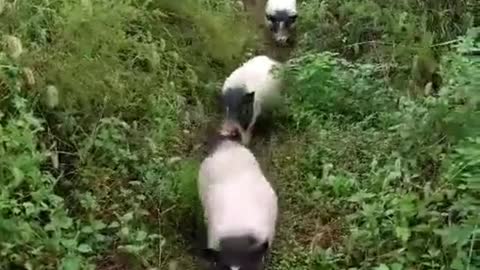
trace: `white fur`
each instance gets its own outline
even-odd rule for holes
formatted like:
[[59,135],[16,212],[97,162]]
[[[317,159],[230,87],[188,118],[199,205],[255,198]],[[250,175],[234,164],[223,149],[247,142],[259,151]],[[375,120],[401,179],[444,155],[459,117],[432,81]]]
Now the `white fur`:
[[282,84],[281,79],[273,74],[273,69],[281,66],[281,64],[265,55],[261,55],[252,58],[246,62],[241,66],[231,73],[231,75],[226,79],[222,88],[222,94],[230,88],[245,87],[248,93],[255,92],[254,101],[253,117],[249,127],[244,135],[245,139],[243,140],[245,144],[248,144],[253,127],[264,106],[270,105],[280,98]]
[[288,11],[290,15],[294,15],[297,14],[296,1],[297,0],[268,0],[266,4],[265,10],[266,14],[274,14],[276,10],[277,11],[283,10]]
[[208,227],[208,248],[218,249],[220,237],[231,236],[239,236],[250,233],[260,241],[268,240],[271,246],[274,238],[278,207],[276,194],[272,187],[263,174],[257,161],[252,153],[244,146],[238,143],[230,141],[224,141],[218,147],[216,151],[202,162],[198,180],[199,193]]

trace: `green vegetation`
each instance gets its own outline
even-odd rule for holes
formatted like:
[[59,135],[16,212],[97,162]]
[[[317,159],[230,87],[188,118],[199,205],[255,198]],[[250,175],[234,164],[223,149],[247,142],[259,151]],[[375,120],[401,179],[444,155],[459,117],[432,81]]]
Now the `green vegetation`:
[[[0,199],[0,269],[22,267],[28,269],[76,269],[130,267],[164,268],[174,241],[164,239],[177,237],[162,230],[170,225],[163,219],[164,211],[184,199],[196,175],[197,158],[185,156],[197,142],[188,134],[203,126],[212,107],[216,85],[243,57],[245,49],[252,41],[247,26],[236,23],[244,18],[227,4],[219,5],[210,1],[95,1],[64,1],[31,0],[25,1],[1,1],[0,30],[4,40],[1,56],[0,93],[2,106],[0,135],[0,176],[2,189]],[[235,31],[235,40],[225,36],[231,31]],[[182,207],[175,207],[177,216]]]
[[[188,249],[191,245],[191,223],[198,206],[195,185],[198,165],[203,155],[204,136],[216,118],[216,92],[225,76],[244,60],[249,51],[261,47],[248,17],[240,12],[233,1],[213,0],[56,0],[0,0],[0,34],[3,40],[0,61],[0,269],[198,269]],[[281,219],[271,269],[456,269],[480,270],[480,121],[480,67],[479,6],[475,0],[447,1],[305,0],[300,3],[299,42],[283,75],[287,78],[286,117],[277,117],[271,136],[257,137],[253,148],[281,197]]]

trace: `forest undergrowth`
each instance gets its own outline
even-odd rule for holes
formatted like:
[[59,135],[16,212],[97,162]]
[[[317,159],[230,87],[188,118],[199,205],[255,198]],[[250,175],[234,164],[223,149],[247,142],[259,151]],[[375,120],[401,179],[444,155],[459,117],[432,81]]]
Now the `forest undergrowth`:
[[[198,207],[195,183],[207,133],[215,125],[218,114],[217,94],[224,78],[253,52],[261,50],[262,37],[252,20],[235,1],[211,0],[0,0],[0,109],[0,269],[198,269],[197,260],[191,256],[191,225]],[[270,269],[366,269],[389,270],[437,269],[480,270],[480,66],[480,5],[474,0],[447,1],[299,0],[298,42],[282,74],[287,82],[284,104],[272,118],[273,128],[267,135],[255,137],[254,151],[279,194],[281,216]]]

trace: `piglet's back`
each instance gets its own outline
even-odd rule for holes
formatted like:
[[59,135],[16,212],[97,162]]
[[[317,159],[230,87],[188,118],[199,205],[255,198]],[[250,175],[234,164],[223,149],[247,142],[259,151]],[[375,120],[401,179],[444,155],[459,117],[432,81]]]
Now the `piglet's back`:
[[[263,240],[273,240],[277,209],[277,197],[272,187],[263,174],[260,167],[253,154],[245,147],[235,142],[225,141],[219,146],[215,152],[205,159],[200,168],[199,181],[200,194],[205,213],[214,235],[238,235],[248,232]],[[215,243],[219,239],[210,239]]]
[[237,142],[226,140],[218,145],[213,153],[212,153],[202,162],[200,170],[199,179],[201,185],[209,183],[213,184],[219,181],[228,181],[229,178],[245,171],[246,170],[257,172],[261,174],[261,170],[255,157],[247,148]]
[[221,91],[224,92],[230,88],[244,87],[247,92],[256,92],[259,98],[265,95],[270,95],[277,91],[281,86],[281,81],[273,75],[273,69],[276,67],[280,67],[280,63],[267,57],[268,56],[257,56],[249,60],[237,69],[226,79]]

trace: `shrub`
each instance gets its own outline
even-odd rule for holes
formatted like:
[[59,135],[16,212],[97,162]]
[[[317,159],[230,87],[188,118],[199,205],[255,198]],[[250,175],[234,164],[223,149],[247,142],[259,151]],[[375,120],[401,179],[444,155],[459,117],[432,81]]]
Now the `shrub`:
[[[305,252],[312,258],[305,265],[317,269],[467,269],[478,264],[480,256],[477,249],[476,236],[479,222],[477,213],[480,206],[475,198],[478,192],[475,167],[479,133],[477,117],[479,112],[478,85],[479,59],[467,52],[477,51],[479,43],[475,43],[476,31],[471,31],[455,49],[442,57],[441,71],[446,83],[441,89],[438,97],[409,98],[389,89],[387,81],[383,81],[378,74],[368,72],[381,64],[353,65],[333,57],[330,53],[312,54],[294,61],[286,75],[294,82],[289,96],[295,127],[301,122],[308,138],[293,166],[302,172],[287,194],[306,212],[321,216],[319,222],[328,227],[332,219],[340,219],[341,237],[328,246],[319,245]],[[326,231],[321,232],[310,241],[327,241]],[[278,266],[287,259],[279,258]]]
[[2,50],[0,54],[0,91],[2,110],[0,122],[1,144],[0,172],[3,185],[0,211],[1,253],[0,268],[51,269],[136,268],[163,269],[165,258],[183,245],[172,232],[177,229],[176,218],[180,216],[187,218],[196,206],[194,179],[197,163],[186,149],[195,143],[184,134],[197,132],[196,127],[207,120],[208,104],[200,102],[210,100],[220,79],[242,59],[254,36],[243,16],[235,11],[232,4],[221,1],[96,1],[53,1],[0,1],[0,34],[2,38]]

